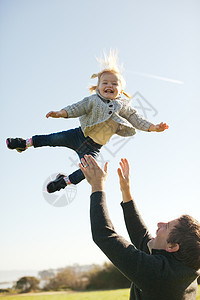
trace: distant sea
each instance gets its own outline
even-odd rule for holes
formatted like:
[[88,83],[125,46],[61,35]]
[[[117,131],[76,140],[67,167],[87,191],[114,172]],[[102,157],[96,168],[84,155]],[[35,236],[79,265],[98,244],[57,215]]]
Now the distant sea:
[[[43,270],[0,270],[0,289],[12,288],[15,283],[22,277],[27,276],[33,276],[39,278],[39,277],[38,273]],[[85,265],[73,264],[71,267],[73,268],[75,272],[87,272],[92,269],[95,265],[94,264],[90,265]],[[54,272],[55,275],[58,271],[60,271],[64,268],[56,269],[48,269]],[[40,280],[40,284],[41,288],[43,286],[45,282],[44,280]],[[68,267],[70,266],[66,266],[65,268]]]
[[11,288],[21,277],[26,276],[31,276],[38,277],[38,270],[0,270],[0,289],[2,289]]

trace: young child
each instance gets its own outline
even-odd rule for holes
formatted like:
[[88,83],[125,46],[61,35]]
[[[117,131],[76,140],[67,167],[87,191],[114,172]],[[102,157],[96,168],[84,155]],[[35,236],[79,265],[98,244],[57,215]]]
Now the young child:
[[[81,101],[63,108],[59,111],[50,111],[45,117],[60,118],[74,118],[79,117],[81,126],[77,128],[47,135],[36,135],[25,140],[21,138],[8,138],[6,141],[8,149],[16,149],[19,153],[32,146],[36,148],[46,146],[60,146],[72,149],[77,153],[80,159],[86,154],[91,154],[94,158],[99,154],[101,147],[108,142],[112,135],[117,134],[121,136],[131,136],[135,134],[137,129],[149,132],[152,131],[161,132],[168,128],[167,123],[162,123],[155,125],[141,117],[133,107],[131,107],[128,99],[122,98],[122,93],[128,98],[131,96],[124,92],[125,81],[118,67],[117,60],[118,54],[112,50],[108,56],[104,54],[104,60],[99,60],[102,66],[102,70],[98,74],[93,74],[91,78],[98,78],[97,85],[91,86],[90,91],[93,95],[86,97]],[[47,186],[47,192],[52,193],[58,191],[70,184],[77,184],[85,178],[80,168],[68,176],[62,174],[58,174],[55,180],[51,181]]]

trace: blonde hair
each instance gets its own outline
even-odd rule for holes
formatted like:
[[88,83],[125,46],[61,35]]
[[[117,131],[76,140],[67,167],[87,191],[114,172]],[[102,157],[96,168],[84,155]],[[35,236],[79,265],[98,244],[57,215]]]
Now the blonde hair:
[[111,73],[115,74],[118,78],[121,84],[122,89],[122,93],[128,98],[130,99],[131,97],[129,94],[124,91],[124,90],[126,83],[124,78],[121,73],[121,70],[119,69],[123,68],[119,66],[117,61],[118,59],[118,51],[116,50],[110,50],[110,52],[108,56],[104,51],[104,58],[97,58],[98,63],[99,61],[101,71],[97,73],[94,73],[91,77],[91,79],[98,78],[98,80],[97,85],[91,85],[89,89],[91,93],[94,93],[99,85],[102,74],[107,73]]

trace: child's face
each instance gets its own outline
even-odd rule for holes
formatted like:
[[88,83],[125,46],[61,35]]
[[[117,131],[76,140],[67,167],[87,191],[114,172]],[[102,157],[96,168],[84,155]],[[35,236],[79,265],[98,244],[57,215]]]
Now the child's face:
[[101,95],[104,97],[112,100],[116,98],[121,94],[122,90],[121,83],[118,77],[114,73],[108,72],[106,72],[101,75],[98,87],[97,88]]

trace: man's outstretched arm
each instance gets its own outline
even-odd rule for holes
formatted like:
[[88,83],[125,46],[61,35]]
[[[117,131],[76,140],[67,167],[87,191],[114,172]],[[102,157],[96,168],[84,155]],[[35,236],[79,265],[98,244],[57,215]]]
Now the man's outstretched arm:
[[145,224],[144,223],[138,211],[135,203],[132,196],[130,184],[130,169],[129,164],[127,159],[125,158],[126,159],[121,159],[120,164],[120,168],[117,169],[119,177],[120,187],[122,194],[123,201],[121,205],[123,209],[124,217],[127,230],[132,243],[139,249],[144,251],[149,254],[149,248],[148,250],[147,244],[151,237],[149,234]]
[[89,183],[91,184],[92,190],[90,212],[92,236],[94,241],[98,246],[117,268],[131,281],[133,281],[142,287],[142,283],[144,282],[144,274],[151,273],[154,268],[154,258],[142,251],[137,250],[134,245],[131,244],[122,237],[117,234],[111,221],[108,212],[106,204],[106,198],[104,190],[104,185],[107,174],[107,164],[105,165],[104,170],[101,169],[93,157],[85,155],[85,159],[82,159],[82,164],[79,165]]

